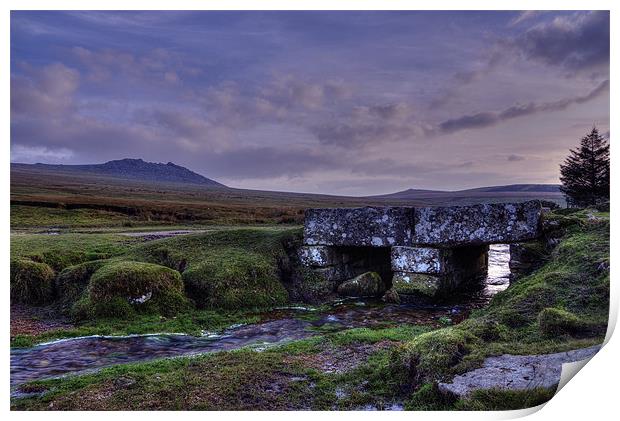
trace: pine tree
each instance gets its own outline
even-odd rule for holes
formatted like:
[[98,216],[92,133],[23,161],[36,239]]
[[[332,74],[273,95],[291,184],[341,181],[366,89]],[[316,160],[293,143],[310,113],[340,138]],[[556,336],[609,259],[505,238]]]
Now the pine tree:
[[609,200],[610,192],[610,173],[609,144],[600,134],[594,126],[592,131],[581,139],[579,148],[575,150],[571,149],[571,153],[560,167],[562,185],[559,189],[566,195],[569,205],[583,207],[600,203]]

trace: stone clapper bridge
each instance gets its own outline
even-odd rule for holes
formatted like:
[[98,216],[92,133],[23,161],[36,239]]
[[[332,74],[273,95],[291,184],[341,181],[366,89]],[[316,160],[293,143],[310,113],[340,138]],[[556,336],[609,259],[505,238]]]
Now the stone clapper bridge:
[[461,287],[484,278],[487,273],[489,245],[524,242],[538,239],[541,235],[541,216],[544,208],[538,200],[519,203],[483,204],[447,207],[379,207],[306,209],[304,227],[304,244],[300,250],[300,258],[303,265],[310,267],[313,272],[335,285],[368,271],[378,272],[385,284],[398,294],[401,300],[407,301],[434,300],[446,297]]

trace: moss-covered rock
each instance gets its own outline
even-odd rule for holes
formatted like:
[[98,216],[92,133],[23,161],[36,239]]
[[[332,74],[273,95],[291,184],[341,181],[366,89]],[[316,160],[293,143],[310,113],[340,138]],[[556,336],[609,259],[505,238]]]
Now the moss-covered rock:
[[557,308],[546,308],[538,314],[538,326],[540,330],[544,335],[551,336],[578,334],[586,330],[586,323],[574,314],[565,310]]
[[400,304],[401,300],[399,295],[394,288],[389,288],[385,293],[382,298],[382,301],[392,304]]
[[106,264],[94,272],[92,276],[84,297],[74,305],[75,314],[82,317],[128,317],[134,312],[149,314],[160,314],[166,316],[172,316],[188,308],[189,302],[183,292],[183,283],[180,275],[177,271],[158,265],[147,263],[127,261],[120,261]]
[[243,250],[228,249],[226,255],[213,255],[198,264],[187,269],[183,274],[183,279],[187,293],[196,303],[200,308],[216,308],[233,309],[266,307],[285,303],[288,299],[288,293],[280,281],[277,269],[272,260],[263,255]]
[[66,305],[71,305],[80,299],[87,287],[94,272],[106,264],[107,260],[95,260],[68,267],[61,272],[56,279],[55,284],[56,295],[60,302]]
[[395,272],[392,281],[392,287],[401,297],[406,296],[411,296],[414,298],[427,299],[431,299],[441,295],[441,290],[442,282],[440,277],[426,274],[401,272]]
[[451,372],[451,370],[468,352],[469,345],[477,338],[469,332],[454,327],[450,327],[422,334],[398,348],[392,355],[392,366],[395,375],[402,376],[403,383],[415,386],[439,380]]
[[337,286],[337,282],[327,277],[320,273],[307,267],[298,265],[293,269],[289,283],[285,285],[289,293],[290,300],[299,301],[314,304],[322,303],[329,300],[335,295],[335,291]]
[[344,282],[338,286],[338,292],[340,296],[359,297],[376,297],[381,295],[385,290],[385,286],[379,274],[375,272],[366,272],[359,275],[354,278]]
[[47,264],[33,261],[28,259],[17,259],[10,262],[10,295],[12,303],[21,303],[33,305],[43,305],[53,300],[53,290],[54,272]]

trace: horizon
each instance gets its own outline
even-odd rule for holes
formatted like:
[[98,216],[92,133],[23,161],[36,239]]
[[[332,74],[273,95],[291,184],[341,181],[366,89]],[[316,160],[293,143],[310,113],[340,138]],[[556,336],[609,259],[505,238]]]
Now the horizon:
[[[445,190],[433,189],[422,187],[412,187],[396,191],[384,192],[366,196],[338,195],[327,193],[315,192],[294,192],[283,190],[262,190],[265,191],[279,193],[312,194],[331,196],[359,198],[368,197],[375,197],[391,195],[411,191],[418,191],[444,193],[453,193],[483,188],[507,187],[527,185],[530,186],[560,186],[560,184],[546,183],[515,183],[506,185],[479,185],[471,186],[461,189],[449,189]],[[179,165],[171,161],[165,162],[153,162],[147,161],[142,158],[123,158],[119,159],[95,163],[58,164],[41,162],[32,163],[16,162],[11,162],[11,164],[22,165],[49,165],[82,166],[91,166],[102,165],[112,161],[137,160],[150,164],[163,165],[172,164],[176,166]],[[183,168],[208,179],[219,183],[219,181],[205,174],[194,171],[190,168],[180,166]],[[238,187],[220,183],[223,187],[232,189],[251,190],[261,191],[261,189],[250,189]]]
[[559,165],[593,125],[609,140],[609,12],[568,11],[546,12],[481,11],[349,12],[206,12],[68,12],[11,11],[11,162],[77,165],[84,162],[105,162],[136,155],[149,162],[173,162],[233,188],[362,197],[419,188],[448,191],[511,184],[559,184]]

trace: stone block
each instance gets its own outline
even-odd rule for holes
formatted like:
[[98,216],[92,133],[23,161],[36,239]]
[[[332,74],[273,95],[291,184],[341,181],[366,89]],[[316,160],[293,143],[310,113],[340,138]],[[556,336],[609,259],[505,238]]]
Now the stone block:
[[538,238],[540,234],[541,205],[539,201],[530,201],[521,203],[491,204],[480,204],[456,207],[427,207],[415,209],[415,220],[413,242],[417,245],[422,245],[438,247],[449,247],[465,245],[518,242]]
[[407,272],[433,274],[438,274],[449,271],[449,261],[452,254],[450,249],[443,249],[423,247],[393,247],[391,251],[391,267],[393,271],[400,272]]
[[421,274],[405,272],[395,272],[392,279],[392,287],[399,295],[419,295],[430,298],[433,298],[441,294],[444,280],[441,276],[437,276],[425,274]]
[[300,261],[303,265],[313,267],[323,267],[332,266],[343,262],[341,254],[333,248],[326,246],[302,246],[299,250],[299,255]]
[[414,209],[409,207],[367,207],[359,208],[308,209],[305,214],[304,233],[304,245],[359,246],[381,247],[402,246],[410,246],[413,234],[412,230]]

